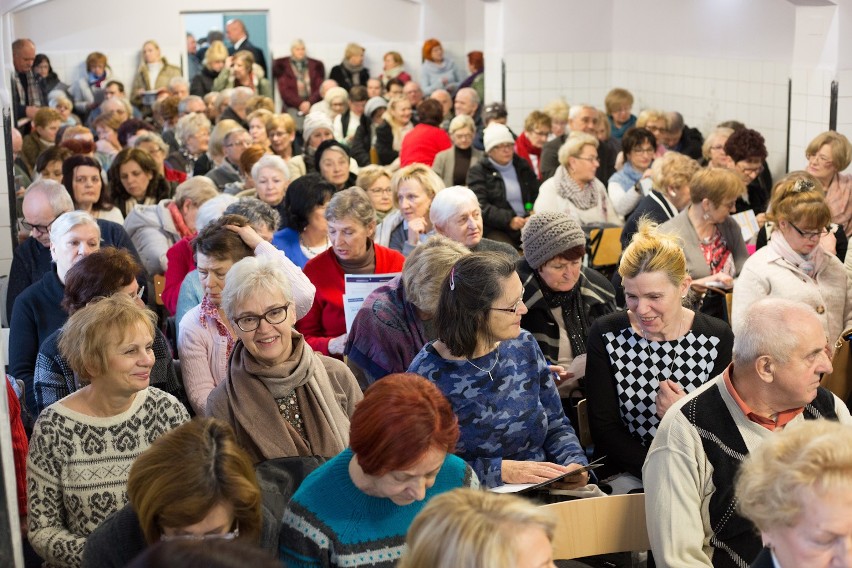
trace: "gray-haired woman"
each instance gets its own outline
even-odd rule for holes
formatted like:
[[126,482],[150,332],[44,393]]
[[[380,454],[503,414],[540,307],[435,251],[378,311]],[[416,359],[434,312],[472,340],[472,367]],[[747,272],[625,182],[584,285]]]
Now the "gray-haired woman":
[[234,428],[238,442],[250,455],[254,463],[281,457],[317,455],[331,457],[348,447],[349,418],[362,395],[354,376],[342,362],[315,353],[300,334],[293,329],[296,319],[296,309],[288,277],[275,260],[248,256],[234,265],[222,294],[222,307],[234,331],[237,341],[231,354],[228,377],[209,394],[206,413],[229,423]]
[[298,330],[303,333],[313,349],[324,354],[342,356],[347,338],[343,305],[343,295],[345,288],[345,274],[377,274],[398,272],[402,269],[405,258],[398,252],[374,243],[373,238],[376,229],[375,212],[370,200],[362,188],[353,187],[339,192],[329,201],[325,214],[328,224],[328,234],[332,247],[308,261],[304,268],[304,273],[316,287],[316,294],[313,306],[306,316],[298,322]]
[[467,115],[458,115],[452,119],[449,125],[449,133],[453,143],[453,147],[436,154],[432,168],[443,180],[446,186],[465,185],[469,169],[483,158],[483,152],[472,147],[476,129],[473,119]]
[[207,117],[199,113],[191,113],[178,120],[175,131],[175,136],[178,142],[179,150],[170,154],[166,160],[167,165],[172,169],[186,173],[188,176],[192,176],[196,162],[208,149],[211,131],[211,124]]

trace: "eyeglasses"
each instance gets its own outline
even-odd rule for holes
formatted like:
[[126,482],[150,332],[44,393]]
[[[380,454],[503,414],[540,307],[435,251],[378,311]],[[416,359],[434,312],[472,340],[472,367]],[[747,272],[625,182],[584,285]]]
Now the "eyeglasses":
[[237,526],[234,530],[226,533],[216,534],[195,535],[193,534],[169,535],[161,534],[160,540],[165,542],[174,541],[204,541],[217,540],[232,541],[239,537],[239,527]]
[[577,156],[576,159],[587,161],[591,163],[600,163],[600,160],[598,156],[588,157],[581,156]]
[[246,140],[241,140],[243,141],[236,141],[225,145],[225,147],[247,147],[251,145],[251,142]]
[[516,314],[518,310],[523,304],[523,299],[521,298],[510,308],[497,308],[493,307],[489,308],[490,310],[499,311],[507,313]]
[[42,233],[47,233],[52,225],[58,217],[56,217],[46,225],[42,225],[32,224],[23,219],[20,219],[20,224],[24,229],[28,231],[37,230]]
[[368,190],[371,194],[378,195],[390,195],[392,194],[392,190],[389,186],[388,188],[372,188]]
[[814,154],[807,157],[808,161],[815,160],[820,164],[824,166],[833,165],[833,160],[824,156],[818,154]]
[[287,317],[290,304],[286,304],[288,305],[275,307],[260,315],[250,315],[241,317],[234,320],[239,329],[245,332],[255,331],[259,327],[261,319],[265,320],[269,323],[273,325],[279,324],[285,321]]
[[534,131],[531,133],[539,137],[546,137],[551,133],[548,131]]
[[710,150],[716,150],[714,151],[724,150],[724,145],[720,144],[716,145],[710,146]]
[[764,169],[762,165],[754,167],[745,167],[741,166],[739,162],[735,165],[742,173],[748,176],[755,177],[761,174]]
[[829,229],[825,228],[819,231],[803,231],[791,222],[788,221],[791,227],[802,237],[809,240],[813,240],[815,238],[821,238],[829,233]]
[[653,154],[655,153],[655,149],[651,147],[652,148],[637,148],[632,150],[632,153],[639,154]]

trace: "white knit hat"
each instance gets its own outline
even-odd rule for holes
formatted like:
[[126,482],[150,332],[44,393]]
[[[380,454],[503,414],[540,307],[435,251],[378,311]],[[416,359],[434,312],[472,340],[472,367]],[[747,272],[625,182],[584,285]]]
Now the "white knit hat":
[[496,146],[507,143],[512,145],[515,142],[510,130],[507,126],[500,123],[496,123],[492,122],[484,131],[484,144],[485,152],[487,153]]
[[333,124],[328,115],[323,112],[314,112],[307,115],[304,120],[303,127],[303,139],[307,142],[315,130],[323,128],[333,132]]

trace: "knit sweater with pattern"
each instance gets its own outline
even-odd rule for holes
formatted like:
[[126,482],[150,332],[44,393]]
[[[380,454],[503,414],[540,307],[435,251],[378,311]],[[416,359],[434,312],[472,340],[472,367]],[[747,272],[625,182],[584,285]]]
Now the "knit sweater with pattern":
[[355,486],[349,474],[349,464],[354,454],[351,449],[346,449],[309,475],[293,496],[284,514],[279,543],[281,561],[289,568],[344,566],[351,567],[367,566],[392,568],[405,551],[405,536],[411,522],[429,500],[435,496],[459,487],[479,487],[478,481],[470,468],[457,456],[448,455],[431,488],[427,490],[424,499],[404,506],[396,505],[390,499],[369,496]]
[[136,458],[162,434],[189,420],[188,412],[174,397],[158,389],[149,387],[137,393],[129,409],[121,414],[106,418],[88,416],[67,408],[61,401],[50,406],[42,412],[34,428],[27,465],[29,541],[48,566],[79,566],[86,538],[104,519],[127,502],[126,487],[129,470]]

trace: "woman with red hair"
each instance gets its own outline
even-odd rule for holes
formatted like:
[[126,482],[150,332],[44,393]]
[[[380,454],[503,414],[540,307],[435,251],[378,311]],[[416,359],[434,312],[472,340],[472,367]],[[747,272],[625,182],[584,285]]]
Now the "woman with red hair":
[[462,76],[453,61],[444,58],[444,50],[439,40],[433,38],[425,41],[422,50],[423,65],[421,70],[422,74],[421,86],[426,97],[436,90],[445,89],[453,95],[458,88]]
[[467,87],[473,88],[479,96],[480,101],[485,101],[484,90],[484,60],[482,51],[472,51],[467,54],[469,76],[459,85],[459,89]]
[[478,479],[468,465],[452,454],[459,436],[458,422],[448,401],[437,387],[421,376],[409,373],[390,374],[369,387],[356,407],[350,422],[350,447],[310,474],[295,493],[284,514],[280,538],[280,558],[285,565],[360,566],[394,566],[404,552],[406,532],[414,517],[432,497],[459,487],[479,487]]

